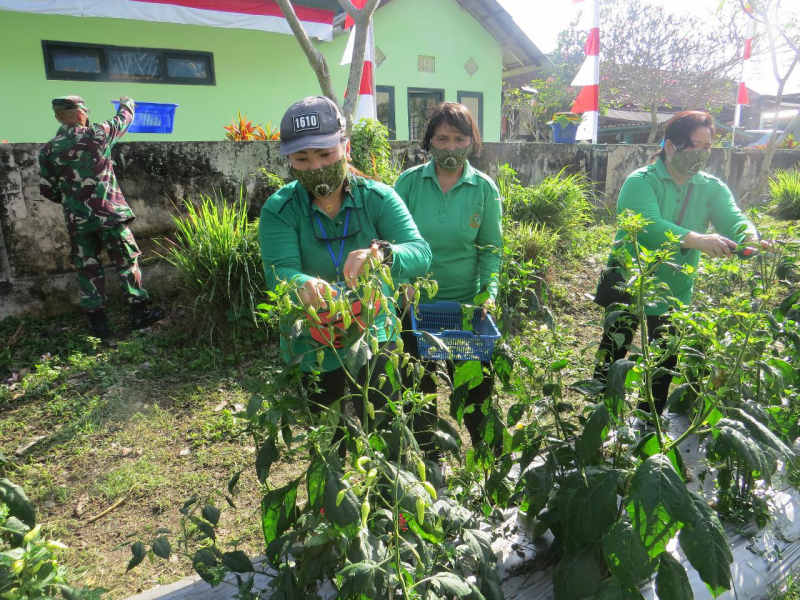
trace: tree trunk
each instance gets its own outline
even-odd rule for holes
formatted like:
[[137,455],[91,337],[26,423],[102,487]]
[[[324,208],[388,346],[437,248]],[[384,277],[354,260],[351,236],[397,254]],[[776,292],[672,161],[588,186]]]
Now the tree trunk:
[[657,136],[659,124],[657,118],[657,105],[653,105],[650,110],[651,125],[647,141],[649,143],[655,143]]
[[352,131],[352,116],[356,106],[363,68],[363,62],[366,48],[367,32],[367,27],[380,0],[368,0],[364,8],[360,10],[356,9],[349,0],[337,0],[340,4],[356,23],[356,34],[344,104],[340,103],[332,86],[329,68],[324,57],[315,47],[305,31],[296,14],[290,0],[276,0],[294,35],[300,45],[317,77],[322,93],[342,108],[342,112],[347,121],[347,135]]

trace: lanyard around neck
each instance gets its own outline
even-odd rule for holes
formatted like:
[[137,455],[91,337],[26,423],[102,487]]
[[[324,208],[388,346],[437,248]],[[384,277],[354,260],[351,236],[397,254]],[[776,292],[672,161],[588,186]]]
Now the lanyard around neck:
[[345,211],[345,222],[342,236],[339,240],[339,245],[338,256],[335,255],[331,244],[318,214],[315,214],[315,219],[319,228],[322,238],[325,242],[330,256],[338,275],[342,265],[344,243],[348,233],[350,214],[350,207],[347,207]]

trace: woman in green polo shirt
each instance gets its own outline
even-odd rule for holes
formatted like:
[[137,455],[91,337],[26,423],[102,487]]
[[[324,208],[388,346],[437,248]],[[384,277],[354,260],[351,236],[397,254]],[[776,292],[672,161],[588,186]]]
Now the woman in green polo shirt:
[[[686,304],[691,301],[696,270],[701,252],[713,257],[730,257],[740,243],[758,242],[757,230],[737,206],[730,190],[720,179],[702,171],[709,159],[714,130],[712,117],[704,111],[683,111],[673,116],[666,124],[663,147],[652,163],[633,172],[625,181],[618,196],[617,213],[629,210],[642,215],[651,223],[639,233],[638,240],[647,250],[657,249],[667,241],[666,232],[671,232],[681,239],[681,250],[671,259],[672,264],[693,266],[690,274],[666,265],[661,266],[657,274],[658,279],[669,286],[671,296]],[[626,355],[637,325],[633,314],[628,313],[623,315],[603,334],[597,356],[595,378],[606,383],[609,365]],[[669,302],[665,300],[646,308],[648,333],[651,341],[665,334]],[[661,413],[667,400],[671,375],[665,372],[654,379],[653,392],[657,410]],[[668,371],[676,366],[677,356],[671,356],[661,365]],[[615,334],[623,334],[624,342],[621,346],[615,340]],[[618,231],[615,240],[624,239],[624,232]],[[717,233],[706,233],[710,223]],[[612,255],[608,266],[617,268]]]
[[[319,309],[324,307],[328,288],[338,281],[355,288],[358,278],[373,258],[391,265],[391,275],[396,282],[404,282],[425,274],[430,264],[430,248],[421,236],[406,207],[391,187],[355,174],[348,166],[349,142],[345,136],[345,121],[336,104],[324,97],[308,97],[290,106],[281,120],[281,154],[288,157],[291,174],[296,180],[282,187],[265,202],[260,215],[259,236],[261,253],[267,284],[273,290],[280,280],[297,284],[299,301]],[[327,406],[345,394],[347,384],[338,359],[333,351],[304,334],[290,343],[288,337],[281,332],[281,353],[287,363],[298,362],[303,373],[321,372],[316,392],[309,395],[313,406]],[[383,327],[379,314],[376,330],[380,342],[391,342],[395,337]],[[320,348],[325,348],[321,365],[316,357]],[[383,370],[379,366],[373,370],[373,378],[377,378]]]
[[[435,108],[426,129],[422,145],[433,156],[431,161],[403,172],[394,187],[407,205],[422,235],[431,246],[432,256],[430,276],[438,282],[438,293],[434,301],[445,300],[468,304],[482,303],[484,314],[492,309],[497,292],[502,249],[501,204],[497,186],[490,177],[472,167],[467,157],[480,151],[481,139],[473,117],[464,105],[446,101]],[[482,405],[492,392],[493,376],[485,374],[481,384],[470,390],[455,390],[454,395],[464,398],[465,406],[474,407],[463,416],[474,447],[481,441]],[[435,406],[416,423],[421,443],[425,444],[425,432],[430,430],[435,417]],[[423,379],[422,386],[424,393],[436,393],[436,383],[430,375]],[[415,339],[407,335],[404,339],[412,352],[416,349]],[[448,362],[448,369],[452,381],[453,365]],[[434,364],[428,364],[426,369],[433,370]]]

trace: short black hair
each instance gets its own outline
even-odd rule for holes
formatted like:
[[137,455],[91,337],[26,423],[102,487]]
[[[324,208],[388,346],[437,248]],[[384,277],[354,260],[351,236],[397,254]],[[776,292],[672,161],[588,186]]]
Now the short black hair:
[[[693,146],[691,137],[693,132],[700,127],[706,127],[710,129],[712,137],[716,133],[712,117],[707,111],[688,110],[677,113],[666,123],[665,130],[664,141],[670,140],[679,150]],[[666,158],[665,150],[663,147],[657,156],[662,159]]]
[[468,108],[462,104],[451,102],[443,102],[435,107],[430,116],[422,143],[423,150],[429,151],[431,146],[431,140],[437,128],[443,123],[445,123],[453,127],[463,134],[472,138],[473,149],[472,152],[475,156],[480,153],[482,143],[480,134],[475,121]]

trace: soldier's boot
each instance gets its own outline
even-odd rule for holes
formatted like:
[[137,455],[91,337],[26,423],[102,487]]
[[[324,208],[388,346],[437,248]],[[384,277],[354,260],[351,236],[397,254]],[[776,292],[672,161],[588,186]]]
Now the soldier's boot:
[[165,315],[164,311],[159,307],[155,306],[151,306],[146,302],[138,302],[130,305],[130,327],[135,330],[145,328],[162,319]]
[[110,327],[105,310],[99,309],[88,313],[89,328],[92,335],[99,338],[104,341],[108,340],[112,337],[112,333]]

